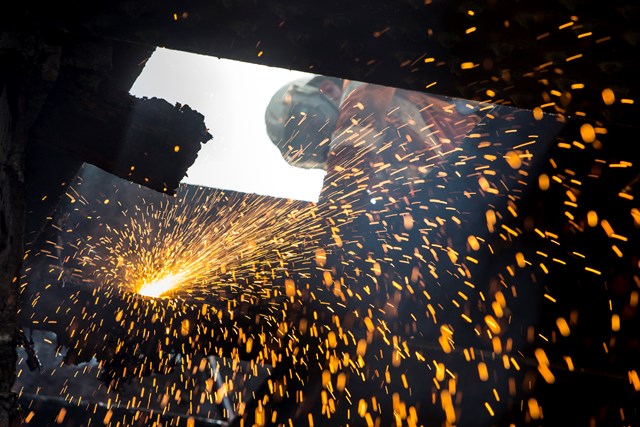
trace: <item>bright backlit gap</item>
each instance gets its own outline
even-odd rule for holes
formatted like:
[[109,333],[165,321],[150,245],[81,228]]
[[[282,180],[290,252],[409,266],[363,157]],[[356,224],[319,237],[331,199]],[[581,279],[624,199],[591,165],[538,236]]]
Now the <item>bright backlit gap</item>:
[[258,65],[159,48],[152,55],[130,92],[133,96],[162,98],[173,104],[177,102],[188,105],[205,116],[205,122],[214,138],[203,146],[196,161],[188,171],[184,183],[222,189],[309,201],[317,201],[321,190],[324,170],[305,170],[288,165],[267,136],[264,121],[264,112],[273,93],[286,83],[312,74]]

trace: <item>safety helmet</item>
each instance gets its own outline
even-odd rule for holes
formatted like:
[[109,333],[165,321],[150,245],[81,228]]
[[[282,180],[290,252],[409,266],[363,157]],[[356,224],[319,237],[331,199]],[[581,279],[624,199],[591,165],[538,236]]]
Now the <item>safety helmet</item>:
[[340,80],[329,77],[317,76],[310,78],[298,79],[280,88],[272,97],[265,112],[265,121],[268,136],[281,152],[284,159],[293,166],[309,169],[314,168],[324,169],[329,151],[329,140],[338,120],[339,110],[337,104],[320,91],[318,83],[323,79]]

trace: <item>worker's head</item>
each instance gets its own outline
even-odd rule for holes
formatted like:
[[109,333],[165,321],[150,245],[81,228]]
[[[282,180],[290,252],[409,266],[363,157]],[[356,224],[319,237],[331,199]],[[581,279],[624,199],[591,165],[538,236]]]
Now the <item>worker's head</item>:
[[340,99],[342,92],[342,79],[318,76],[316,77],[296,80],[280,88],[273,96],[265,112],[265,119],[268,136],[279,149],[284,159],[293,166],[304,168],[319,168],[324,169],[329,150],[329,140],[338,120]]

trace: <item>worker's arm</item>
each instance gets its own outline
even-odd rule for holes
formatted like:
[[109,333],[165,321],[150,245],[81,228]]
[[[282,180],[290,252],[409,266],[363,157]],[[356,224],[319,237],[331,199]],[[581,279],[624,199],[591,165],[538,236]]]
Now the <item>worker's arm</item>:
[[333,211],[341,206],[348,206],[344,213],[357,211],[359,206],[368,202],[375,186],[375,172],[378,153],[388,137],[386,117],[397,89],[364,83],[345,81],[337,126],[332,135],[327,162],[327,174],[325,178],[321,198],[332,206]]
[[345,80],[344,84],[339,117],[337,125],[332,137],[330,148],[334,151],[345,145],[355,146],[362,149],[375,144],[386,126],[386,116],[389,111],[396,89],[394,88],[359,82]]
[[[346,81],[344,87],[338,123],[331,139],[325,182],[325,191],[335,195],[339,192],[349,196],[342,196],[346,204],[356,204],[373,199],[382,186],[390,183],[389,176],[394,174],[394,183],[402,176],[404,185],[413,178],[417,179],[426,174],[438,164],[456,152],[467,134],[473,130],[480,120],[480,115],[476,111],[460,112],[454,99],[363,83]],[[401,175],[392,173],[401,170]],[[368,194],[360,194],[366,189]]]

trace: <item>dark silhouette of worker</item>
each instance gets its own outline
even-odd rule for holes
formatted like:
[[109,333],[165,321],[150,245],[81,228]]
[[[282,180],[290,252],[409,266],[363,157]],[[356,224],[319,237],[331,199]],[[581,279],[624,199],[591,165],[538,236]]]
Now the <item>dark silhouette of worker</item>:
[[[468,185],[461,173],[470,174],[475,166],[464,146],[469,143],[467,135],[478,130],[481,120],[495,106],[360,82],[318,76],[292,82],[276,92],[268,106],[265,116],[268,135],[290,165],[306,168],[320,168],[327,171],[319,203],[321,215],[325,215],[328,235],[324,244],[332,273],[347,289],[359,295],[353,301],[363,301],[378,307],[398,306],[393,301],[407,301],[411,298],[399,298],[398,293],[407,277],[419,284],[431,258],[438,269],[456,271],[457,256],[453,256],[452,242],[445,242],[456,236],[466,245],[465,236],[448,228],[458,228],[463,218],[461,214],[455,215],[456,205]],[[431,239],[439,248],[414,258],[412,254],[423,252],[424,238]],[[399,262],[402,253],[420,262]],[[400,329],[405,319],[400,318],[397,325]],[[373,280],[367,275],[373,266]],[[363,270],[362,277],[353,276]]]
[[[335,326],[335,317],[340,318],[340,325],[370,343],[365,365],[370,378],[359,386],[352,384],[349,392],[364,398],[373,391],[367,383],[386,371],[395,377],[392,384],[384,385],[404,399],[417,405],[432,393],[432,380],[427,372],[420,371],[425,380],[413,385],[410,392],[401,385],[400,374],[413,372],[408,365],[395,364],[393,340],[400,349],[403,339],[450,352],[448,330],[455,331],[456,343],[477,347],[481,346],[470,327],[465,333],[460,314],[472,311],[477,301],[464,283],[464,258],[467,237],[461,224],[469,221],[461,211],[467,178],[476,166],[466,150],[471,132],[480,132],[481,121],[495,106],[365,83],[319,76],[292,82],[275,93],[265,114],[268,135],[288,163],[298,167],[323,169],[327,171],[319,202],[319,212],[325,216],[326,234],[319,241],[327,262],[318,266],[312,280],[324,284],[326,291],[318,298],[325,306],[310,300],[307,314],[318,318],[319,331]],[[442,417],[442,409],[422,403],[422,416]],[[354,349],[340,348],[355,357]],[[471,295],[465,302],[459,295]]]
[[[356,359],[358,350],[348,346],[363,338],[368,344],[364,365],[366,381],[350,385],[349,397],[343,397],[342,408],[353,408],[349,402],[375,394],[384,409],[380,415],[383,426],[392,423],[390,407],[394,393],[409,405],[415,404],[422,422],[470,425],[490,425],[491,418],[481,405],[493,391],[506,396],[509,373],[498,359],[483,359],[491,374],[491,382],[478,382],[476,364],[464,359],[462,350],[469,347],[491,355],[497,344],[493,337],[513,351],[525,348],[523,332],[537,321],[538,284],[520,277],[520,299],[502,280],[506,265],[525,244],[500,232],[500,225],[513,217],[514,202],[526,191],[528,180],[560,125],[553,117],[536,118],[529,111],[353,81],[319,76],[292,82],[275,93],[264,115],[268,134],[287,162],[296,167],[325,169],[326,174],[318,205],[326,227],[319,244],[323,255],[309,281],[320,283],[307,304],[306,318],[319,325],[317,330],[347,330],[353,333],[336,355],[347,353]],[[416,362],[415,352],[445,361],[456,379],[460,397],[455,416],[445,410],[447,396],[441,394],[435,370]],[[415,379],[409,388],[403,386],[401,375]],[[499,415],[506,403],[495,404],[493,410]],[[314,408],[302,405],[301,416]]]

